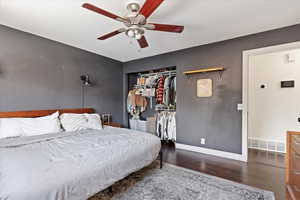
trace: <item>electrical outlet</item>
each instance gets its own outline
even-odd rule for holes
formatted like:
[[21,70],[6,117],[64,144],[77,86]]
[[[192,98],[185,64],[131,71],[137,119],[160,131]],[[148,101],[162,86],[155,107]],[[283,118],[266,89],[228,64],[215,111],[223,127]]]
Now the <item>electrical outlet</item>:
[[201,138],[201,144],[205,145],[206,141],[205,138]]

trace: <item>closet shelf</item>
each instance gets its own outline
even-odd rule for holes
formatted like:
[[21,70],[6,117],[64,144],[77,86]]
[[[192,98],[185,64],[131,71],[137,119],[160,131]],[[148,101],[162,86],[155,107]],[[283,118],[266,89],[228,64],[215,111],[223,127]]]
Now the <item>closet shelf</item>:
[[213,68],[205,68],[197,70],[189,71],[182,72],[186,75],[190,75],[198,73],[203,73],[212,72],[223,71],[226,69],[222,67],[215,67]]
[[157,75],[160,76],[166,75],[164,76],[173,75],[177,76],[176,75],[176,70],[169,70],[171,71],[167,71],[157,72],[144,74],[140,73],[139,76],[140,77],[148,77]]

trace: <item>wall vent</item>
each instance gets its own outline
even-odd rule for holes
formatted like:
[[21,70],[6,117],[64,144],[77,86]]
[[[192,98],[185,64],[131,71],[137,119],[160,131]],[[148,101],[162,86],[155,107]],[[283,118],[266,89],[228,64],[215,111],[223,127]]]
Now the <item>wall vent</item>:
[[270,141],[259,139],[253,138],[249,138],[248,141],[248,148],[250,148],[262,150],[275,152],[286,153],[285,143],[284,143],[277,141]]

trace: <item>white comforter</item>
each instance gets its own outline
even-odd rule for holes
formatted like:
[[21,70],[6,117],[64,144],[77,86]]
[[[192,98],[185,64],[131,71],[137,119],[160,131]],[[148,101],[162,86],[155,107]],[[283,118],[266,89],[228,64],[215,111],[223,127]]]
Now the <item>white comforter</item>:
[[158,155],[161,146],[159,138],[153,135],[135,131],[110,127],[105,127],[103,131],[89,130],[77,132],[70,132],[12,139],[0,139],[0,200],[83,200],[106,188],[115,182],[140,169],[154,161]]

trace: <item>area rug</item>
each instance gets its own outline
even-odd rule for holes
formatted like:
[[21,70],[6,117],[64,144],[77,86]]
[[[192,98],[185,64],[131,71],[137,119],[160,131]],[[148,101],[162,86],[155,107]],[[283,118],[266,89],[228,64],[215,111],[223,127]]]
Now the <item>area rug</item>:
[[114,184],[111,190],[107,189],[90,198],[89,200],[275,200],[274,194],[271,192],[248,186],[223,179],[183,168],[168,164],[164,164],[163,169],[159,169],[159,163],[156,162],[141,170]]

